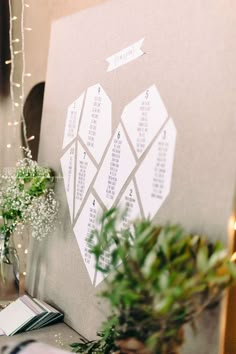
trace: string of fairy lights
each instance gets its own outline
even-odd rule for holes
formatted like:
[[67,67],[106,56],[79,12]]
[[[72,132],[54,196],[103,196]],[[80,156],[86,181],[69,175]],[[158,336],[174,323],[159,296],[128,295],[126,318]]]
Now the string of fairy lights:
[[[29,148],[28,141],[33,140],[35,136],[27,137],[27,133],[26,124],[23,112],[23,108],[25,96],[25,78],[31,77],[31,73],[26,72],[25,47],[25,32],[33,31],[31,27],[25,27],[25,10],[31,6],[24,1],[26,0],[21,0],[21,10],[20,17],[14,15],[13,11],[12,0],[9,0],[9,13],[10,17],[9,32],[10,54],[10,59],[6,60],[5,63],[7,65],[11,64],[10,77],[10,86],[11,108],[12,113],[11,118],[8,122],[9,127],[17,128],[22,126],[23,134],[25,142],[27,148]],[[18,64],[21,60],[21,77],[18,83],[15,79],[16,60]],[[14,25],[19,21],[20,25],[20,38],[15,37],[14,29]],[[9,142],[5,145],[8,149],[12,148],[12,144]],[[15,136],[14,131],[12,136]],[[21,58],[18,58],[20,54]]]
[[[31,77],[31,73],[26,72],[25,43],[25,33],[32,31],[32,27],[25,27],[25,12],[30,6],[25,0],[21,0],[21,11],[19,17],[14,15],[13,11],[12,0],[9,0],[9,16],[10,20],[9,29],[10,57],[9,59],[5,61],[5,65],[11,65],[10,76],[10,88],[11,110],[10,118],[6,124],[14,130],[11,135],[14,139],[16,135],[16,129],[20,129],[22,127],[23,134],[25,142],[27,148],[29,148],[28,142],[34,139],[35,136],[27,137],[27,131],[25,119],[23,109],[24,105],[25,93],[25,78]],[[16,67],[17,69],[16,61],[18,65],[21,61],[21,69],[20,81],[16,80]],[[28,253],[28,248],[24,248],[21,242],[17,243],[17,248],[22,251],[26,257]],[[19,37],[16,37],[14,31],[14,27],[17,23],[18,20],[18,26],[20,23],[20,32]],[[9,142],[5,145],[9,149],[13,147],[13,143]],[[26,270],[21,273],[26,277]]]

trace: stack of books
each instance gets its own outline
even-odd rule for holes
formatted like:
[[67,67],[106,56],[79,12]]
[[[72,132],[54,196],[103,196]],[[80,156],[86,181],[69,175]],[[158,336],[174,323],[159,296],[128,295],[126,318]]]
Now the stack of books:
[[23,295],[13,302],[0,312],[0,335],[12,336],[18,333],[38,329],[63,319],[63,314],[54,308],[43,301],[31,297],[27,295]]

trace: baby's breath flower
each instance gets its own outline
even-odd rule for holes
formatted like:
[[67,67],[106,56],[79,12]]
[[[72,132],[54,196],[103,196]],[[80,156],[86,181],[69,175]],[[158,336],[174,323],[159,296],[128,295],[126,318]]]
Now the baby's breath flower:
[[52,189],[54,182],[51,169],[39,166],[37,162],[32,160],[30,151],[26,150],[26,157],[18,161],[13,175],[4,175],[0,176],[0,233],[7,235],[11,234],[14,231],[22,232],[25,225],[30,225],[32,228],[32,235],[37,239],[42,239],[54,229],[58,211],[58,203],[56,200],[54,192]]

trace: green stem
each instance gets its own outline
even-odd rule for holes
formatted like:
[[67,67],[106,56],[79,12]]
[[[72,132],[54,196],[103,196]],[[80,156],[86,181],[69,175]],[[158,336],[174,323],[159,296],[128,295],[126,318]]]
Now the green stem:
[[4,262],[2,258],[0,261],[1,274],[1,278],[3,282],[4,285],[6,282],[5,274],[4,269]]
[[[9,246],[10,232],[5,229],[4,235],[4,239],[3,246],[1,251],[0,268],[1,278],[4,285],[6,282],[6,278],[4,268],[4,263],[10,264],[11,263],[8,257]],[[4,220],[4,225],[7,229],[7,221],[5,217]]]

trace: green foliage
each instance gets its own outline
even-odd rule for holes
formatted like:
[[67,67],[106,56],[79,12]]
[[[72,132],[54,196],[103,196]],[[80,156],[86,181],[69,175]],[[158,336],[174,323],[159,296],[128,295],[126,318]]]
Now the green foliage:
[[81,337],[81,343],[74,343],[70,345],[72,349],[72,352],[79,353],[88,354],[92,353],[101,354],[110,354],[116,347],[114,343],[116,337],[114,328],[111,324],[111,328],[110,326],[106,331],[105,327],[102,333],[98,333],[98,337],[100,337],[100,339],[91,341],[89,341]]
[[40,239],[46,235],[51,229],[56,218],[58,207],[52,188],[54,185],[54,178],[52,172],[49,168],[41,167],[36,162],[31,159],[29,151],[27,151],[27,157],[19,161],[13,174],[9,175],[4,175],[0,177],[0,233],[4,235],[7,242],[11,234],[16,230],[20,230],[27,224],[32,226],[32,235],[38,239]]
[[[221,243],[210,243],[204,236],[188,234],[178,225],[170,225],[158,226],[154,225],[148,220],[141,220],[136,222],[129,228],[121,231],[119,227],[122,217],[117,209],[111,209],[101,218],[101,229],[95,231],[91,237],[97,237],[97,243],[92,252],[96,258],[97,268],[106,275],[106,286],[101,295],[107,299],[110,304],[112,315],[104,325],[102,340],[80,344],[73,344],[73,351],[80,353],[111,353],[116,351],[118,341],[130,338],[135,338],[146,345],[150,353],[162,354],[181,343],[179,334],[183,325],[187,323],[194,324],[194,320],[201,312],[219,299],[224,289],[232,284],[236,276],[236,267],[231,261]],[[111,262],[103,268],[99,258],[107,248],[111,253]]]

